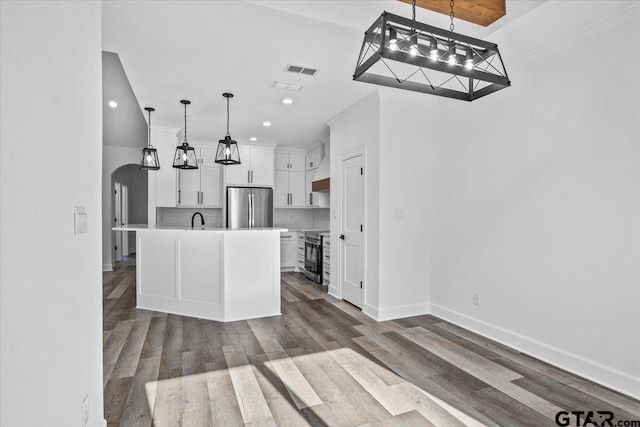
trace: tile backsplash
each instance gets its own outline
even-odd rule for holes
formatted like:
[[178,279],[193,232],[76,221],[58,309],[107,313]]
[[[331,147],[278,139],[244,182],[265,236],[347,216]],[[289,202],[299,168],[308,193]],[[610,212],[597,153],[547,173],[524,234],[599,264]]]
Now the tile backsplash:
[[274,225],[291,229],[329,229],[329,208],[317,208],[305,209],[301,208],[295,209],[280,208],[275,210]]
[[[174,208],[166,207],[164,208],[157,208],[157,226],[174,227],[190,227],[191,223],[191,218],[194,213],[199,211],[203,215],[206,227],[223,228],[222,209],[206,208]],[[200,225],[200,218],[198,217],[195,221],[196,225]]]
[[[274,226],[283,227],[291,229],[329,229],[329,208],[312,208],[308,209],[300,208],[294,209],[280,208],[274,210]],[[224,223],[223,218],[222,209],[202,208],[176,208],[164,207],[162,208],[157,208],[157,225],[168,227],[190,227],[192,215],[196,212],[202,212],[207,227],[222,228]],[[199,218],[196,218],[196,224],[199,225]]]

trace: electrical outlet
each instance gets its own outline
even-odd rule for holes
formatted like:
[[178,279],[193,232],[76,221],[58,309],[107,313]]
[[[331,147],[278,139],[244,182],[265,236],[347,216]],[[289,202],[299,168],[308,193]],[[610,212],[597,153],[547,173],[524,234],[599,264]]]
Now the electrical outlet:
[[473,295],[473,304],[477,306],[479,306],[480,305],[479,294],[475,293]]
[[88,395],[86,395],[83,400],[82,405],[82,427],[87,427],[89,420],[89,400]]

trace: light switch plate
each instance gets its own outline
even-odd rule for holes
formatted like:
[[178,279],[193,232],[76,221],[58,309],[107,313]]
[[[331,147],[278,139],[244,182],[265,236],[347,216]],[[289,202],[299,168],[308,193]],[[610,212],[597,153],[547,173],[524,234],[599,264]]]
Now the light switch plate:
[[87,211],[85,207],[80,207],[76,206],[74,209],[74,235],[83,234],[87,234]]

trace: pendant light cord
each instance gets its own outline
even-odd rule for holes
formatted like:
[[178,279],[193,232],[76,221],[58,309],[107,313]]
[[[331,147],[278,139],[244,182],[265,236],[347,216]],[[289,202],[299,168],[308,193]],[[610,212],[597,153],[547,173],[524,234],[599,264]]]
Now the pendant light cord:
[[227,104],[227,131],[226,136],[230,136],[229,129],[229,122],[230,118],[229,111],[229,97],[226,98]]
[[[454,30],[454,0],[450,0],[450,17],[451,21],[450,26],[450,31],[453,32]],[[415,0],[414,0],[414,4],[415,2]]]
[[412,0],[412,19],[414,22],[415,24],[416,18],[416,0]]
[[186,114],[187,109],[187,105],[185,102],[184,107],[184,111],[185,129],[184,142],[182,143],[188,143],[187,138],[187,112]]
[[151,141],[151,110],[148,110],[148,148],[151,148],[150,139]]

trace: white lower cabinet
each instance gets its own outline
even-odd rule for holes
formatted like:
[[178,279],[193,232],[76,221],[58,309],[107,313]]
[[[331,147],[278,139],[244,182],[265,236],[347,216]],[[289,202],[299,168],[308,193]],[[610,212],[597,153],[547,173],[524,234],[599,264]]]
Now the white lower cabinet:
[[294,232],[286,232],[281,234],[280,238],[281,270],[286,271],[291,271],[295,270],[296,264],[296,252],[297,248],[296,243],[298,233]]
[[297,270],[303,273],[305,272],[305,234],[301,232],[302,233],[298,233],[297,242]]

